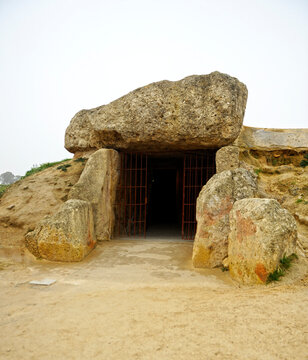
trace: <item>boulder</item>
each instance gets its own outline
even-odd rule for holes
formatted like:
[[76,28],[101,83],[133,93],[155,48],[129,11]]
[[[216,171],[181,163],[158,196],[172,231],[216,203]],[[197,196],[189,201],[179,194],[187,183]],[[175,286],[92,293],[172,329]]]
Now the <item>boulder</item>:
[[68,196],[69,199],[78,199],[87,201],[92,205],[94,220],[95,231],[97,240],[110,240],[112,236],[115,221],[114,206],[118,181],[119,175],[119,166],[120,158],[117,151],[108,149],[100,149],[90,156],[78,182],[73,186]]
[[220,148],[216,153],[216,172],[219,173],[226,170],[233,170],[240,167],[239,154],[239,148],[235,146],[227,146]]
[[230,229],[229,224],[229,213],[233,206],[234,202],[240,199],[257,196],[257,187],[256,176],[248,170],[239,168],[235,170],[227,170],[213,176],[202,189],[198,197],[197,202],[196,216],[197,220],[197,228],[193,250],[193,265],[198,268],[222,266],[223,259],[227,257],[228,249],[228,237]]
[[80,261],[94,248],[96,241],[91,204],[85,201],[79,200],[67,200],[61,207],[57,213],[52,216],[48,216],[39,222],[34,231],[28,233],[25,237],[25,242],[26,246],[31,253],[38,257],[54,261]]
[[277,269],[281,258],[285,255],[288,256],[296,251],[297,230],[295,220],[291,214],[285,209],[274,199],[242,199],[235,203],[230,213],[230,229],[228,253],[228,260],[230,273],[233,278],[238,281],[245,284],[251,284],[266,283],[268,275]]
[[106,148],[125,149],[136,151],[149,151],[154,152],[197,149],[219,147],[230,144],[237,138],[242,125],[247,99],[247,90],[246,86],[231,76],[217,72],[206,75],[190,76],[178,81],[160,81],[135,90],[109,104],[88,110],[82,110],[75,115],[66,131],[65,138],[65,148],[72,153],[86,152],[92,149]]

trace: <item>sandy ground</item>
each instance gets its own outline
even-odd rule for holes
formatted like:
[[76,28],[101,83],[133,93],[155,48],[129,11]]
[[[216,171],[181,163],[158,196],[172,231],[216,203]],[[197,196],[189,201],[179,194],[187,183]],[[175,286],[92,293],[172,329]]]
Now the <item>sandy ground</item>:
[[[278,285],[251,287],[241,287],[231,281],[228,274],[218,270],[194,270],[191,266],[192,243],[177,241],[112,241],[99,246],[84,262],[76,264],[49,263],[44,261],[35,261],[26,257],[21,263],[2,258],[0,265],[0,359],[192,359],[308,359],[308,292],[304,281],[297,281],[292,284],[287,279]],[[49,286],[29,285],[30,280],[55,279],[56,283]]]

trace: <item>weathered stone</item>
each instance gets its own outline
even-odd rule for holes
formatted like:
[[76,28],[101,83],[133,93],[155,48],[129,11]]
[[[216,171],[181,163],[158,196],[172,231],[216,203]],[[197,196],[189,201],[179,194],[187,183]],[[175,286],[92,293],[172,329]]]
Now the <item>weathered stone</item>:
[[87,201],[92,204],[93,210],[95,229],[97,240],[111,240],[115,219],[114,210],[114,206],[119,173],[119,156],[118,151],[106,149],[100,149],[90,156],[78,182],[73,186],[68,196],[69,199],[78,199]]
[[233,170],[240,167],[239,156],[239,148],[235,146],[227,146],[219,149],[216,153],[216,172],[219,173],[226,170]]
[[243,126],[239,135],[233,144],[241,148],[251,149],[258,150],[266,150],[270,151],[277,150],[297,150],[295,151],[307,150],[308,146],[308,129],[273,129],[265,128],[267,129]]
[[223,261],[227,256],[228,249],[229,219],[229,214],[235,201],[244,198],[257,196],[257,189],[256,176],[247,170],[240,168],[232,171],[227,170],[213,176],[202,189],[197,200],[197,208],[196,212],[197,222],[197,230],[194,243],[193,254],[193,265],[196,267],[212,267],[221,266]]
[[28,233],[25,237],[25,243],[28,250],[36,256],[46,259],[56,261],[80,261],[94,248],[96,241],[91,204],[85,201],[79,200],[70,200],[63,204],[57,213],[52,216],[48,216],[39,222],[34,231]]
[[277,269],[280,260],[284,255],[288,256],[295,252],[296,248],[297,233],[296,222],[292,215],[285,209],[274,199],[244,199],[236,202],[233,207],[230,213],[230,229],[228,253],[229,270],[232,277],[238,281],[245,284],[250,284],[265,283],[269,274]]
[[157,82],[135,90],[124,96],[108,104],[89,110],[83,110],[77,113],[66,130],[65,141],[65,148],[73,153],[88,151],[92,149],[107,148],[149,151],[159,151],[197,149],[212,147],[219,147],[230,144],[236,139],[241,128],[247,100],[247,89],[245,85],[229,75],[214,72],[208,75],[190,76],[178,81],[165,81]]

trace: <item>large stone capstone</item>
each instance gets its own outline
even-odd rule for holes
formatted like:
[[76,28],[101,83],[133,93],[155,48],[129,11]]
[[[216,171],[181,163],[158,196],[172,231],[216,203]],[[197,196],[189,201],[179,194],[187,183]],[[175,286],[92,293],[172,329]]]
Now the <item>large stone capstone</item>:
[[72,153],[89,151],[101,148],[108,148],[147,151],[189,150],[224,146],[230,144],[237,138],[242,125],[247,99],[247,87],[235,78],[218,72],[214,72],[208,75],[196,75],[187,77],[179,81],[160,81],[135,90],[109,104],[88,110],[82,110],[75,115],[66,131],[65,138],[65,148]]

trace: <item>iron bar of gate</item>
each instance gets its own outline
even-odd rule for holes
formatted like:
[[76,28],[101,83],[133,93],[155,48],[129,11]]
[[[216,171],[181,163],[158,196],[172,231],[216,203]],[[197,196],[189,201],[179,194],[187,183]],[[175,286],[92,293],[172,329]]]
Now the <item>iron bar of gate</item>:
[[197,229],[196,212],[196,200],[203,186],[215,172],[215,155],[216,150],[207,150],[201,153],[193,153],[184,155],[183,170],[183,192],[182,215],[182,238],[188,240],[193,240]]
[[120,153],[121,158],[120,177],[118,188],[118,197],[116,205],[117,221],[118,223],[116,227],[118,236],[129,236],[141,235],[145,236],[146,232],[146,215],[147,181],[147,154],[131,153]]

